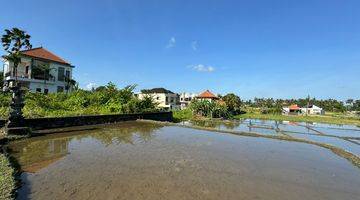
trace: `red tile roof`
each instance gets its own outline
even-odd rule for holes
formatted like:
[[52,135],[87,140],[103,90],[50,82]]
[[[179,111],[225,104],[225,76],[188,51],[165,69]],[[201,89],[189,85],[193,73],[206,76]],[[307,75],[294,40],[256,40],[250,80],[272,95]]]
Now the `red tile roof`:
[[293,110],[300,110],[300,106],[299,108],[297,104],[294,104],[288,107],[290,108],[288,109]]
[[216,99],[220,99],[208,90],[205,91],[201,93],[201,94],[196,97],[199,98],[205,98]]
[[39,58],[51,61],[57,62],[63,64],[70,65],[70,63],[68,62],[56,55],[46,49],[42,47],[37,47],[39,48],[35,48],[27,50],[21,51],[22,54],[30,57]]

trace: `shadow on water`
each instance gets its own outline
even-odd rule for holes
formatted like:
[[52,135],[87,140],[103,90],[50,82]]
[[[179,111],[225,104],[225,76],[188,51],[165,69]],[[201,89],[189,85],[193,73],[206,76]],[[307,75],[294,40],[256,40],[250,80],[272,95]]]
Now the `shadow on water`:
[[61,131],[50,131],[46,133],[53,133],[60,132],[57,134],[52,134],[11,142],[7,147],[8,151],[11,155],[11,161],[13,166],[18,170],[17,179],[22,179],[19,182],[19,188],[16,199],[29,199],[29,194],[31,194],[31,183],[28,179],[29,174],[35,173],[62,159],[67,155],[70,154],[70,145],[72,141],[80,141],[89,138],[96,140],[105,146],[113,144],[129,144],[133,145],[135,141],[145,143],[151,140],[155,135],[155,130],[159,129],[164,126],[162,125],[151,123],[144,123],[138,126],[141,122],[137,122],[137,127],[131,122],[119,125],[115,124],[94,128],[84,128],[80,130],[73,131],[69,130]]
[[163,125],[152,123],[142,123],[141,127],[138,124],[142,122],[129,122],[121,124],[120,127],[116,124],[100,127],[96,129],[84,130],[63,133],[36,137],[12,142],[8,147],[12,155],[17,159],[22,171],[33,173],[61,159],[69,153],[69,144],[73,141],[80,141],[87,138],[95,139],[105,146],[113,144],[134,144],[135,135],[138,141],[144,143],[151,140],[155,135],[155,130],[160,129]]

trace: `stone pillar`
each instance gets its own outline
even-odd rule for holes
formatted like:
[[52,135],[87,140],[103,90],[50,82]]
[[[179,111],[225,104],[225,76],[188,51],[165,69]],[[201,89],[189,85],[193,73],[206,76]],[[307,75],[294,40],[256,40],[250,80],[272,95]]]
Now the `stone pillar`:
[[8,121],[6,125],[6,131],[8,135],[25,135],[29,133],[29,129],[24,125],[24,121],[25,121],[23,116],[22,109],[24,106],[23,97],[22,99],[23,94],[22,90],[18,84],[13,85],[14,83],[13,81],[9,86],[10,92],[12,93],[12,97],[10,107],[10,113]]

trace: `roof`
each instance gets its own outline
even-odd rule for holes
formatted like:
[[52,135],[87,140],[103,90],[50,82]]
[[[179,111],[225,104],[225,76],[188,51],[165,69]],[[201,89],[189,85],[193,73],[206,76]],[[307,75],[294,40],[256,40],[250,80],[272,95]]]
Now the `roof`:
[[141,92],[146,94],[155,93],[169,93],[173,94],[175,93],[171,91],[164,88],[154,88],[152,89],[147,89],[141,90]]
[[196,97],[199,98],[206,98],[215,99],[219,99],[219,97],[218,97],[212,93],[208,90],[205,91],[201,93],[201,94]]
[[293,110],[300,110],[300,106],[299,108],[297,104],[294,104],[288,107],[290,108],[288,109]]
[[60,57],[51,52],[46,49],[42,47],[36,47],[38,48],[34,48],[27,50],[25,50],[21,51],[21,54],[31,57],[43,59],[56,62],[59,63],[68,65],[72,65],[71,64]]
[[315,105],[309,105],[308,109],[309,108],[316,109],[323,109]]

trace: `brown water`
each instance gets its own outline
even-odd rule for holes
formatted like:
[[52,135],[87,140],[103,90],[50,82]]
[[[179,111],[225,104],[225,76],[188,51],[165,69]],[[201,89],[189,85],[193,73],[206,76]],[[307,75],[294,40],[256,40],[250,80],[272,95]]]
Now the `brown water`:
[[172,126],[162,126],[146,122],[126,122],[115,125],[104,126],[91,130],[56,134],[28,139],[11,143],[12,155],[16,157],[23,170],[21,177],[23,184],[19,191],[18,199],[176,199],[337,199],[360,199],[360,170],[344,159],[334,154],[330,151],[313,145],[268,139],[246,137],[191,129]]

